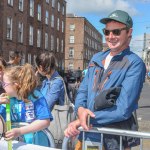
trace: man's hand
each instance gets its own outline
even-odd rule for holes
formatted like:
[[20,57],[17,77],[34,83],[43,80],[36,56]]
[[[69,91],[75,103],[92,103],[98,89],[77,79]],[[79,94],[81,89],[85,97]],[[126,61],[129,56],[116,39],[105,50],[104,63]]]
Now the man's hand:
[[83,129],[88,130],[89,130],[89,127],[87,125],[88,115],[91,117],[95,118],[95,114],[91,111],[88,109],[81,107],[79,107],[78,110],[78,115],[80,122],[80,123],[83,128]]
[[6,132],[5,135],[5,140],[10,141],[8,140],[12,140],[20,136],[21,134],[20,128],[15,128],[11,130]]
[[72,122],[68,125],[67,129],[65,129],[64,133],[66,137],[73,137],[77,136],[80,132],[78,129],[79,125],[80,127],[80,122],[78,118],[77,120],[76,120]]

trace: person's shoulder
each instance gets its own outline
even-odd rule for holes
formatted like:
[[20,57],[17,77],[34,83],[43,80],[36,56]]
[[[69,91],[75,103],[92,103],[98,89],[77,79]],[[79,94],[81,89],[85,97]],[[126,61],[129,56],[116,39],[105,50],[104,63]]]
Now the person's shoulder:
[[101,51],[99,52],[94,54],[91,60],[92,61],[98,60],[103,57],[105,57],[108,53],[109,55],[110,49],[109,49],[105,51]]
[[29,100],[33,101],[33,102],[42,97],[43,97],[43,96],[39,89],[36,89],[31,93],[30,94],[28,97]]
[[55,77],[50,81],[57,84],[63,84],[64,80],[61,76],[57,76]]
[[130,51],[130,54],[127,56],[130,61],[133,62],[137,62],[144,63],[141,57],[140,57],[136,54],[134,52]]

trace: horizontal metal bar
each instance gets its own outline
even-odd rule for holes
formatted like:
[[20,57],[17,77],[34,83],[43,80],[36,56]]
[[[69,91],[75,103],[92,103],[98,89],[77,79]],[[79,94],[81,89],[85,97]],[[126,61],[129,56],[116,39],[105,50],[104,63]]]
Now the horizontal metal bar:
[[135,131],[123,130],[119,129],[107,128],[101,127],[103,128],[97,128],[95,127],[87,131],[82,129],[84,128],[81,127],[77,128],[81,131],[96,133],[110,134],[114,135],[127,136],[141,138],[146,139],[150,139],[150,133],[144,132]]

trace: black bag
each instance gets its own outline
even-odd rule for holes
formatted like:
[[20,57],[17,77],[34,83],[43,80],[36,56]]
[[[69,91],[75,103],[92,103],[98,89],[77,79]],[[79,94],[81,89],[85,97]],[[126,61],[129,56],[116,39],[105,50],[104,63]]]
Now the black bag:
[[94,110],[96,111],[101,110],[106,108],[111,107],[114,105],[115,105],[117,99],[120,93],[121,89],[120,87],[112,87],[114,88],[110,88],[107,90],[102,91],[99,93],[100,94],[96,96],[94,100],[95,101],[94,106]]

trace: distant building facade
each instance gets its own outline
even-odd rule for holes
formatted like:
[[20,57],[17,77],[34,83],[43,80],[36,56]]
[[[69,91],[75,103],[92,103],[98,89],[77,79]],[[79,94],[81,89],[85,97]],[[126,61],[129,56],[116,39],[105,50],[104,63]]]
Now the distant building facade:
[[143,49],[143,53],[142,57],[145,63],[147,70],[148,71],[150,71],[150,34],[144,33],[144,42]]
[[90,60],[92,56],[96,53],[100,51],[102,51],[102,35],[98,31],[86,18],[82,17],[78,17],[72,14],[67,14],[66,19],[66,27],[65,46],[65,71],[72,70],[79,70],[77,69],[83,70],[87,67]]
[[0,41],[0,53],[8,62],[10,51],[18,51],[22,54],[23,60],[22,58],[22,63],[27,62],[33,64],[35,56],[44,51],[49,51],[54,52],[58,61],[58,68],[63,71],[64,67],[64,63],[65,37],[65,33],[66,11],[66,0],[1,0],[0,3]]
[[109,49],[108,44],[107,43],[103,43],[103,51],[105,51]]

